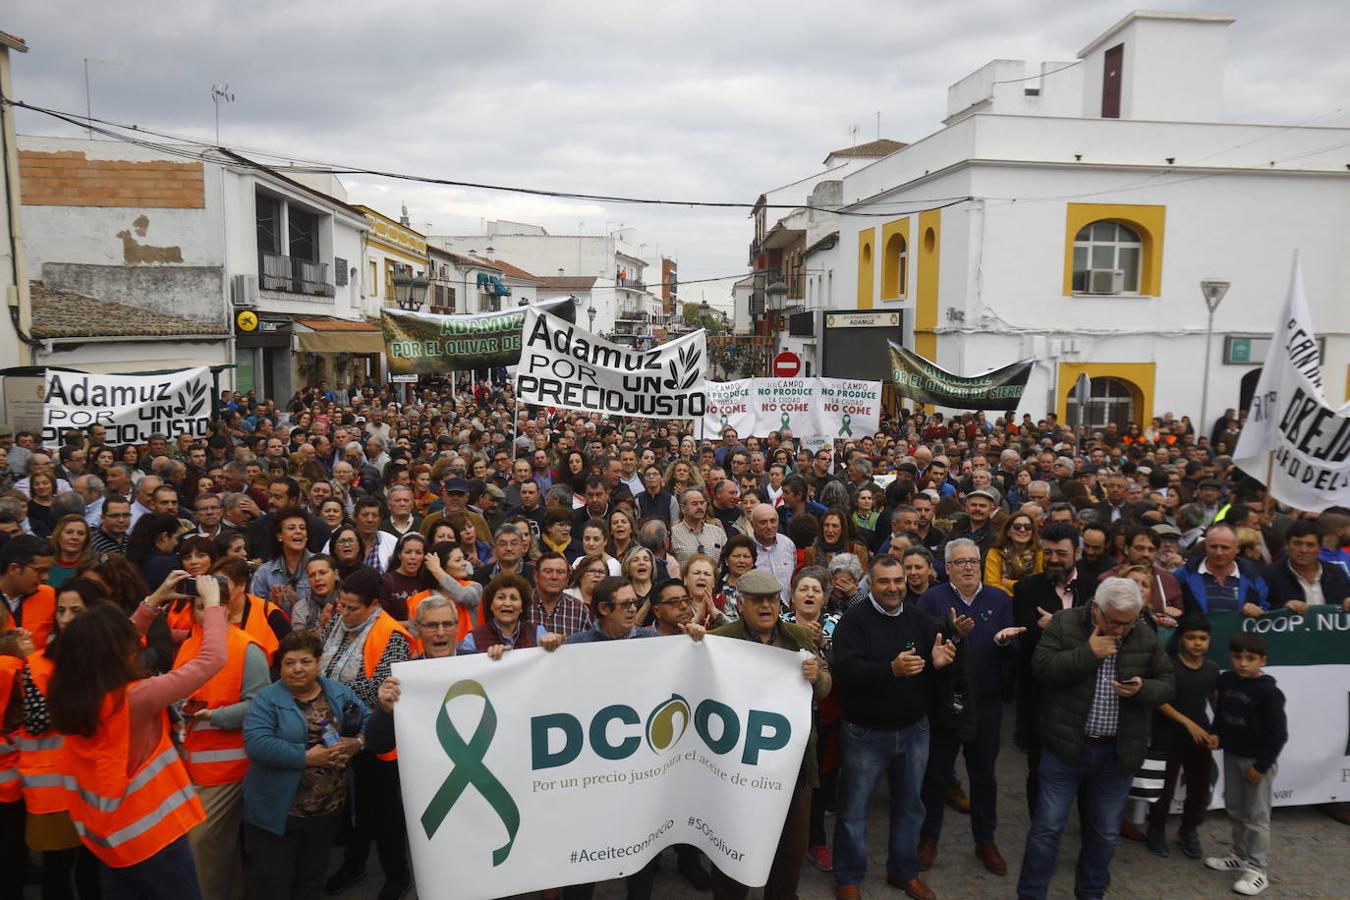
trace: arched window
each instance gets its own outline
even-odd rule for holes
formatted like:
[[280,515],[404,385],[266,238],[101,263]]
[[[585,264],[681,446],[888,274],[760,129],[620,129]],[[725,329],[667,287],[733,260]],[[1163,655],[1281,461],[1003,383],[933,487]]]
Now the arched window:
[[893,299],[905,297],[907,288],[907,245],[904,235],[897,233],[890,236],[884,249],[882,285],[882,299]]
[[1077,390],[1070,390],[1066,407],[1068,423],[1071,427],[1085,426],[1090,429],[1103,428],[1114,421],[1123,434],[1127,425],[1139,421],[1141,394],[1134,385],[1123,379],[1111,377],[1091,378],[1088,401],[1080,411]]
[[1138,293],[1140,283],[1140,269],[1143,247],[1140,235],[1130,227],[1117,221],[1096,221],[1079,229],[1074,241],[1072,287],[1075,293],[1109,294],[1118,292],[1110,288],[1110,276],[1098,276],[1095,281],[1090,273],[1095,270],[1123,271],[1123,279],[1118,293]]

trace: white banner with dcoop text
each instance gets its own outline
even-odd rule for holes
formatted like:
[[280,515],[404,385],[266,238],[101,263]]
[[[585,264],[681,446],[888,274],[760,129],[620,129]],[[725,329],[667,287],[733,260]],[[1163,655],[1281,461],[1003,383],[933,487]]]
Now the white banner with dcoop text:
[[640,870],[664,847],[681,843],[699,847],[724,873],[749,886],[765,884],[811,728],[811,688],[801,675],[801,655],[734,639],[709,637],[700,642],[679,636],[563,646],[549,654],[540,649],[513,650],[494,663],[486,654],[394,664],[393,674],[402,682],[395,720],[403,801],[420,898],[492,898],[623,877]]

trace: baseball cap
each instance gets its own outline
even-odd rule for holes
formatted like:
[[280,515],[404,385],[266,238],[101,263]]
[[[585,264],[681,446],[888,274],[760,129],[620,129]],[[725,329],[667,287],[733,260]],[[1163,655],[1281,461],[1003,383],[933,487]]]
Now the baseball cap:
[[443,483],[442,491],[446,493],[469,493],[470,487],[468,481],[461,477],[454,477]]

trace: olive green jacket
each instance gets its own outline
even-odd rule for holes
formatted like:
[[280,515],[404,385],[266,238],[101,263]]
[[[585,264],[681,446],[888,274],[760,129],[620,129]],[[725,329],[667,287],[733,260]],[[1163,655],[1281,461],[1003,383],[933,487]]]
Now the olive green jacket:
[[[1094,629],[1091,604],[1056,612],[1039,640],[1030,667],[1041,688],[1040,713],[1040,733],[1044,747],[1071,761],[1082,747],[1101,660],[1093,653],[1088,641]],[[1172,700],[1175,690],[1174,670],[1153,629],[1141,621],[1128,634],[1118,649],[1116,679],[1124,681],[1139,675],[1143,686],[1134,697],[1120,698],[1116,746],[1121,774],[1133,774],[1144,761],[1149,741],[1153,709]]]
[[[805,650],[811,652],[820,662],[819,676],[813,687],[813,697],[819,701],[830,693],[832,682],[826,661],[819,653],[812,633],[808,628],[796,624],[778,621],[769,645],[794,652]],[[813,711],[812,724],[798,779],[813,788],[819,786],[817,748],[817,734]],[[716,636],[747,640],[762,643],[745,625],[744,620],[738,619],[707,633]]]

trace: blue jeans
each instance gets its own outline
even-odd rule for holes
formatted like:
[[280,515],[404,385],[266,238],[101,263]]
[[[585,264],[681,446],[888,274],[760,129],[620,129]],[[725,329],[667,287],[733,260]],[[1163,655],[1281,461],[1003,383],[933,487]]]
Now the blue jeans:
[[1075,799],[1081,797],[1085,807],[1079,811],[1084,827],[1075,875],[1074,893],[1077,898],[1101,898],[1110,884],[1109,866],[1119,839],[1119,830],[1133,774],[1120,774],[1115,740],[1093,741],[1085,739],[1076,757],[1068,760],[1047,747],[1042,750],[1040,773],[1040,791],[1036,811],[1028,834],[1017,890],[1018,898],[1045,898],[1055,870],[1060,839]]
[[886,775],[889,787],[890,834],[887,871],[892,878],[906,881],[918,878],[917,843],[924,816],[921,790],[929,752],[929,725],[926,718],[912,725],[896,730],[868,729],[845,721],[841,729],[842,763],[838,784],[837,815],[834,842],[834,877],[838,885],[856,885],[862,883],[867,867],[866,823],[869,801],[878,782]]

